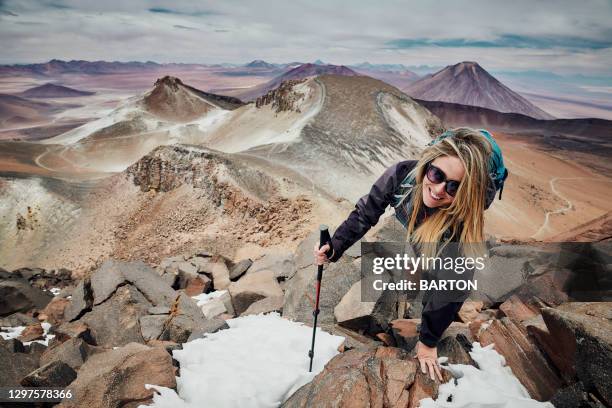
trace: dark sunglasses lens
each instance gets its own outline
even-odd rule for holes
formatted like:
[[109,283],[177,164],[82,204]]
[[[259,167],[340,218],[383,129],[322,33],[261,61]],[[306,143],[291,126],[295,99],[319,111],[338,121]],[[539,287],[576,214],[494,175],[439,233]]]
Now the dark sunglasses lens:
[[446,184],[445,189],[446,191],[449,195],[454,197],[457,192],[459,187],[459,183],[455,181],[448,181]]
[[436,167],[432,165],[431,165],[428,170],[427,172],[427,176],[429,180],[433,183],[438,184],[444,181],[445,177],[441,170]]

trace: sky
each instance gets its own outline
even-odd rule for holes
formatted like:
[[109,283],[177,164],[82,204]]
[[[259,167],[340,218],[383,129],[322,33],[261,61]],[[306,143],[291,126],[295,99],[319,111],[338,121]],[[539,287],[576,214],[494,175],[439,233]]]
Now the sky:
[[548,71],[564,75],[573,74],[612,76],[612,0],[496,0],[348,1],[297,0],[261,1],[233,0],[215,1],[71,0],[29,1],[25,0],[0,0],[0,64],[44,62],[54,58],[116,61],[142,61],[200,63],[244,63],[256,59],[279,63],[296,61],[307,62],[318,59],[335,64],[352,64],[361,62],[443,66],[463,61],[476,61],[490,70],[527,71]]

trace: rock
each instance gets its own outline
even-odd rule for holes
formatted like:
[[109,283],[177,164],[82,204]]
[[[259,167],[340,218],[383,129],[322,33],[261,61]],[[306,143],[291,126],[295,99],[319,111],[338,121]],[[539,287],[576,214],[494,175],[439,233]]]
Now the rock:
[[414,381],[409,391],[409,401],[407,407],[410,408],[416,408],[420,406],[420,402],[422,399],[429,398],[436,399],[438,396],[438,383],[430,378],[428,374],[423,374],[417,367]]
[[376,338],[382,342],[385,346],[393,347],[397,347],[397,345],[394,337],[391,335],[387,333],[378,333],[377,335],[376,333]]
[[441,357],[448,357],[448,364],[460,364],[477,366],[461,343],[454,337],[449,336],[440,340],[437,346],[438,356]]
[[132,285],[119,286],[110,298],[94,307],[91,311],[85,314],[79,321],[86,324],[90,331],[97,345],[106,347],[121,346],[133,342],[143,342],[139,320],[141,316],[146,314],[148,309],[153,306],[142,293]]
[[215,298],[221,301],[225,307],[226,310],[228,314],[232,315],[232,317],[236,315],[235,311],[233,306],[232,299],[228,290],[224,290],[222,294],[221,294]]
[[522,301],[520,297],[516,295],[511,295],[505,302],[501,304],[499,308],[503,313],[506,316],[518,323],[521,323],[537,316],[539,312],[536,307],[534,307]]
[[584,390],[584,386],[581,382],[577,382],[561,389],[552,397],[550,402],[554,405],[555,408],[603,408],[604,406],[600,401],[595,398],[593,394],[588,393]]
[[212,280],[205,275],[201,275],[192,277],[188,280],[186,285],[184,289],[186,294],[189,296],[195,296],[204,293],[208,292],[212,287]]
[[181,350],[183,345],[170,341],[156,340],[152,340],[148,342],[147,341],[147,345],[151,347],[160,347],[164,349],[172,356],[172,352],[175,350]]
[[547,401],[561,387],[561,380],[534,344],[529,341],[526,330],[508,318],[503,318],[499,320],[495,320],[478,334],[480,342],[483,346],[494,343],[497,351],[504,356],[507,365],[511,368],[513,373],[528,391],[531,397],[540,401]]
[[338,355],[328,362],[323,371],[316,376],[312,381],[301,388],[288,399],[282,406],[286,408],[311,407],[407,407],[410,396],[409,389],[414,380],[417,369],[415,361],[400,349],[385,347],[371,348],[350,350]]
[[246,273],[249,268],[253,263],[254,262],[250,259],[246,259],[240,261],[234,265],[231,269],[229,273],[230,280],[234,281],[241,277],[244,273]]
[[[39,313],[39,319],[46,321],[52,325],[56,325],[60,323],[64,320],[64,312],[66,308],[70,302],[70,300],[63,298],[56,297],[51,300],[43,310]],[[43,315],[45,319],[41,319],[41,315]]]
[[[255,260],[247,272],[248,274],[255,273],[266,270],[272,271],[277,280],[287,280],[294,276],[297,271],[294,254],[290,251],[283,252],[274,252],[268,253],[259,259]],[[312,255],[312,249],[311,251],[311,257]]]
[[77,319],[85,313],[90,310],[93,304],[93,296],[91,289],[90,280],[85,279],[80,281],[73,291],[71,300],[64,311],[64,319],[69,322]]
[[153,306],[165,305],[170,306],[177,296],[175,291],[151,268],[141,261],[133,262],[123,262],[110,260],[103,263],[101,267],[91,276],[91,288],[94,294],[94,305],[98,305],[108,299],[121,284],[128,283],[136,287]]
[[220,330],[229,328],[225,320],[218,318],[214,318],[206,321],[205,325],[203,325],[190,333],[188,338],[182,342],[191,341],[198,338],[202,338],[205,334],[210,333],[214,333]]
[[[354,263],[347,258],[343,258],[335,263],[331,263],[324,268],[323,277],[320,294],[320,313],[317,320],[321,323],[334,323],[334,309],[356,281],[360,281],[360,263]],[[285,282],[285,297],[283,309],[283,316],[292,320],[308,323],[312,322],[312,313],[314,306],[315,293],[316,271],[315,267],[308,267],[299,270],[293,277]],[[311,259],[313,246],[311,246],[309,255]]]
[[213,285],[215,290],[222,290],[226,289],[230,286],[231,282],[228,267],[222,262],[217,262],[213,264],[211,269],[212,273]]
[[536,276],[530,276],[528,280],[514,292],[523,301],[537,298],[549,306],[556,306],[566,302],[570,299],[564,289],[572,276],[571,270],[563,269],[554,269],[542,275]]
[[247,275],[238,281],[234,282],[229,285],[229,291],[235,313],[239,315],[245,311],[251,304],[266,297],[283,296],[282,290],[271,271],[260,272],[260,273]]
[[24,346],[22,342],[15,338],[10,339],[6,340],[2,337],[0,337],[0,347],[2,347],[11,352],[16,353],[25,353],[26,351]]
[[465,323],[468,323],[475,320],[479,318],[480,313],[484,305],[482,301],[465,301],[458,312],[458,316],[461,321]]
[[170,313],[171,311],[170,307],[166,306],[152,306],[154,307],[150,307],[147,311],[150,315],[166,315]]
[[257,301],[251,304],[241,315],[242,316],[256,314],[273,312],[277,312],[281,313],[282,311],[284,299],[283,296],[275,296],[273,297],[268,297]]
[[56,336],[54,340],[58,340],[60,342],[64,342],[72,338],[80,338],[89,344],[96,345],[95,339],[93,337],[89,328],[85,323],[81,322],[73,322],[69,323],[64,323],[57,327],[53,327],[52,330],[53,334]]
[[164,330],[164,326],[169,317],[168,315],[144,315],[139,318],[140,328],[141,335],[145,342],[158,339]]
[[28,326],[24,329],[18,339],[22,342],[28,342],[36,340],[40,340],[44,338],[44,330],[40,323],[38,323]]
[[26,326],[38,323],[38,320],[32,317],[22,313],[18,312],[0,319],[0,327],[9,327]]
[[63,388],[69,385],[77,376],[75,370],[67,364],[61,361],[53,361],[42,366],[24,377],[20,382],[23,387],[56,387]]
[[386,331],[388,326],[388,322],[397,316],[396,304],[386,291],[379,291],[375,293],[379,296],[378,301],[362,301],[361,281],[357,281],[342,298],[338,305],[334,309],[334,315],[338,324],[352,329],[358,331],[364,331],[373,335],[377,333]]
[[34,370],[38,368],[39,364],[39,356],[35,354],[19,352],[14,352],[5,347],[0,347],[0,387],[19,387],[20,385],[19,380]]
[[200,307],[204,315],[207,319],[211,319],[222,314],[227,313],[227,309],[222,299],[218,298],[213,298],[208,301]]
[[610,336],[612,332],[612,302],[571,302],[555,308],[546,308],[542,310],[543,317],[550,334],[556,343],[557,356],[551,358],[568,376],[574,369],[578,379],[583,383],[587,392],[595,391],[602,397],[605,404],[612,405],[612,367],[610,363],[612,359],[612,340]]
[[186,274],[184,275],[196,276],[198,272],[198,268],[196,266],[189,262],[184,261],[178,263],[177,266],[179,273]]
[[2,317],[10,315],[17,312],[26,312],[34,308],[40,310],[44,308],[53,297],[51,294],[40,289],[31,286],[27,279],[25,279],[19,274],[8,274],[8,277],[0,281],[0,316]]
[[390,322],[391,332],[398,347],[408,351],[413,350],[419,338],[420,319],[397,319]]
[[352,349],[368,347],[376,347],[380,345],[380,342],[368,336],[363,335],[334,323],[321,323],[321,329],[331,334],[341,336],[345,338],[344,342],[339,349],[341,352]]
[[110,260],[106,262],[92,275],[88,293],[86,284],[83,291],[91,300],[91,308],[78,313],[81,317],[76,321],[87,325],[97,345],[106,347],[121,346],[133,342],[143,343],[150,340],[166,340],[178,343],[184,342],[193,331],[204,328],[209,324],[194,300],[185,294],[174,290],[152,269],[140,261],[128,263]]
[[60,361],[67,364],[75,370],[80,368],[89,356],[93,354],[99,350],[85,342],[82,338],[72,338],[62,343],[58,343],[46,349],[42,354],[40,358],[40,364],[43,365],[51,363],[56,361]]
[[158,339],[173,341],[177,343],[185,343],[193,333],[210,333],[228,327],[222,319],[206,319],[202,312],[193,299],[185,295],[180,295],[177,300],[175,309],[165,324],[164,330]]
[[203,274],[207,274],[212,276],[212,267],[215,263],[211,257],[206,257],[196,256],[189,259],[192,264],[196,266],[198,273]]
[[63,408],[77,408],[82,407],[97,408],[120,407],[133,408],[150,402],[154,391],[145,389],[144,384],[154,384],[165,387],[176,388],[175,371],[172,365],[172,357],[162,348],[156,347],[152,348],[141,344],[129,343],[123,347],[94,355],[82,366],[75,381],[70,384],[69,388],[73,390],[74,398],[70,400],[64,400],[57,406]]

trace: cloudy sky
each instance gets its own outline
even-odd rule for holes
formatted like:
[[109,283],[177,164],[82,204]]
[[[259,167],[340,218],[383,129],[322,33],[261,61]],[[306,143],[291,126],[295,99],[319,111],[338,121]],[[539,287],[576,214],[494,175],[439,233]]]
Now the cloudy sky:
[[65,0],[36,1],[28,0],[0,0],[0,64],[42,62],[55,58],[68,59],[210,63],[243,63],[257,58],[273,62],[312,61],[317,59],[336,64],[348,64],[362,62],[442,66],[466,60],[475,60],[490,70],[545,70],[563,74],[612,75],[612,0],[497,0],[349,1],[276,0],[269,1],[227,0],[223,1]]

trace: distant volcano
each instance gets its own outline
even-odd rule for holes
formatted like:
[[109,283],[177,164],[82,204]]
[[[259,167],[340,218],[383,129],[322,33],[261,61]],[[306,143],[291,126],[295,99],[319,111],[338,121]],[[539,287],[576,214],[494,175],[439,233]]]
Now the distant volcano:
[[252,100],[260,96],[265,94],[269,91],[278,87],[283,81],[290,80],[297,80],[325,74],[347,76],[359,76],[360,74],[349,68],[343,65],[321,65],[309,63],[302,64],[286,72],[263,84],[248,90],[244,93],[239,95],[241,99],[247,101]]
[[46,83],[46,84],[31,88],[21,93],[20,96],[26,97],[43,98],[55,98],[74,97],[94,95],[94,92],[83,91],[64,86],[51,83]]
[[456,103],[464,105],[478,106],[502,112],[519,113],[538,119],[554,119],[554,117],[536,106],[504,85],[485,70],[477,62],[462,62],[443,69],[433,74],[428,75],[408,86],[405,91],[413,97],[418,99]]

